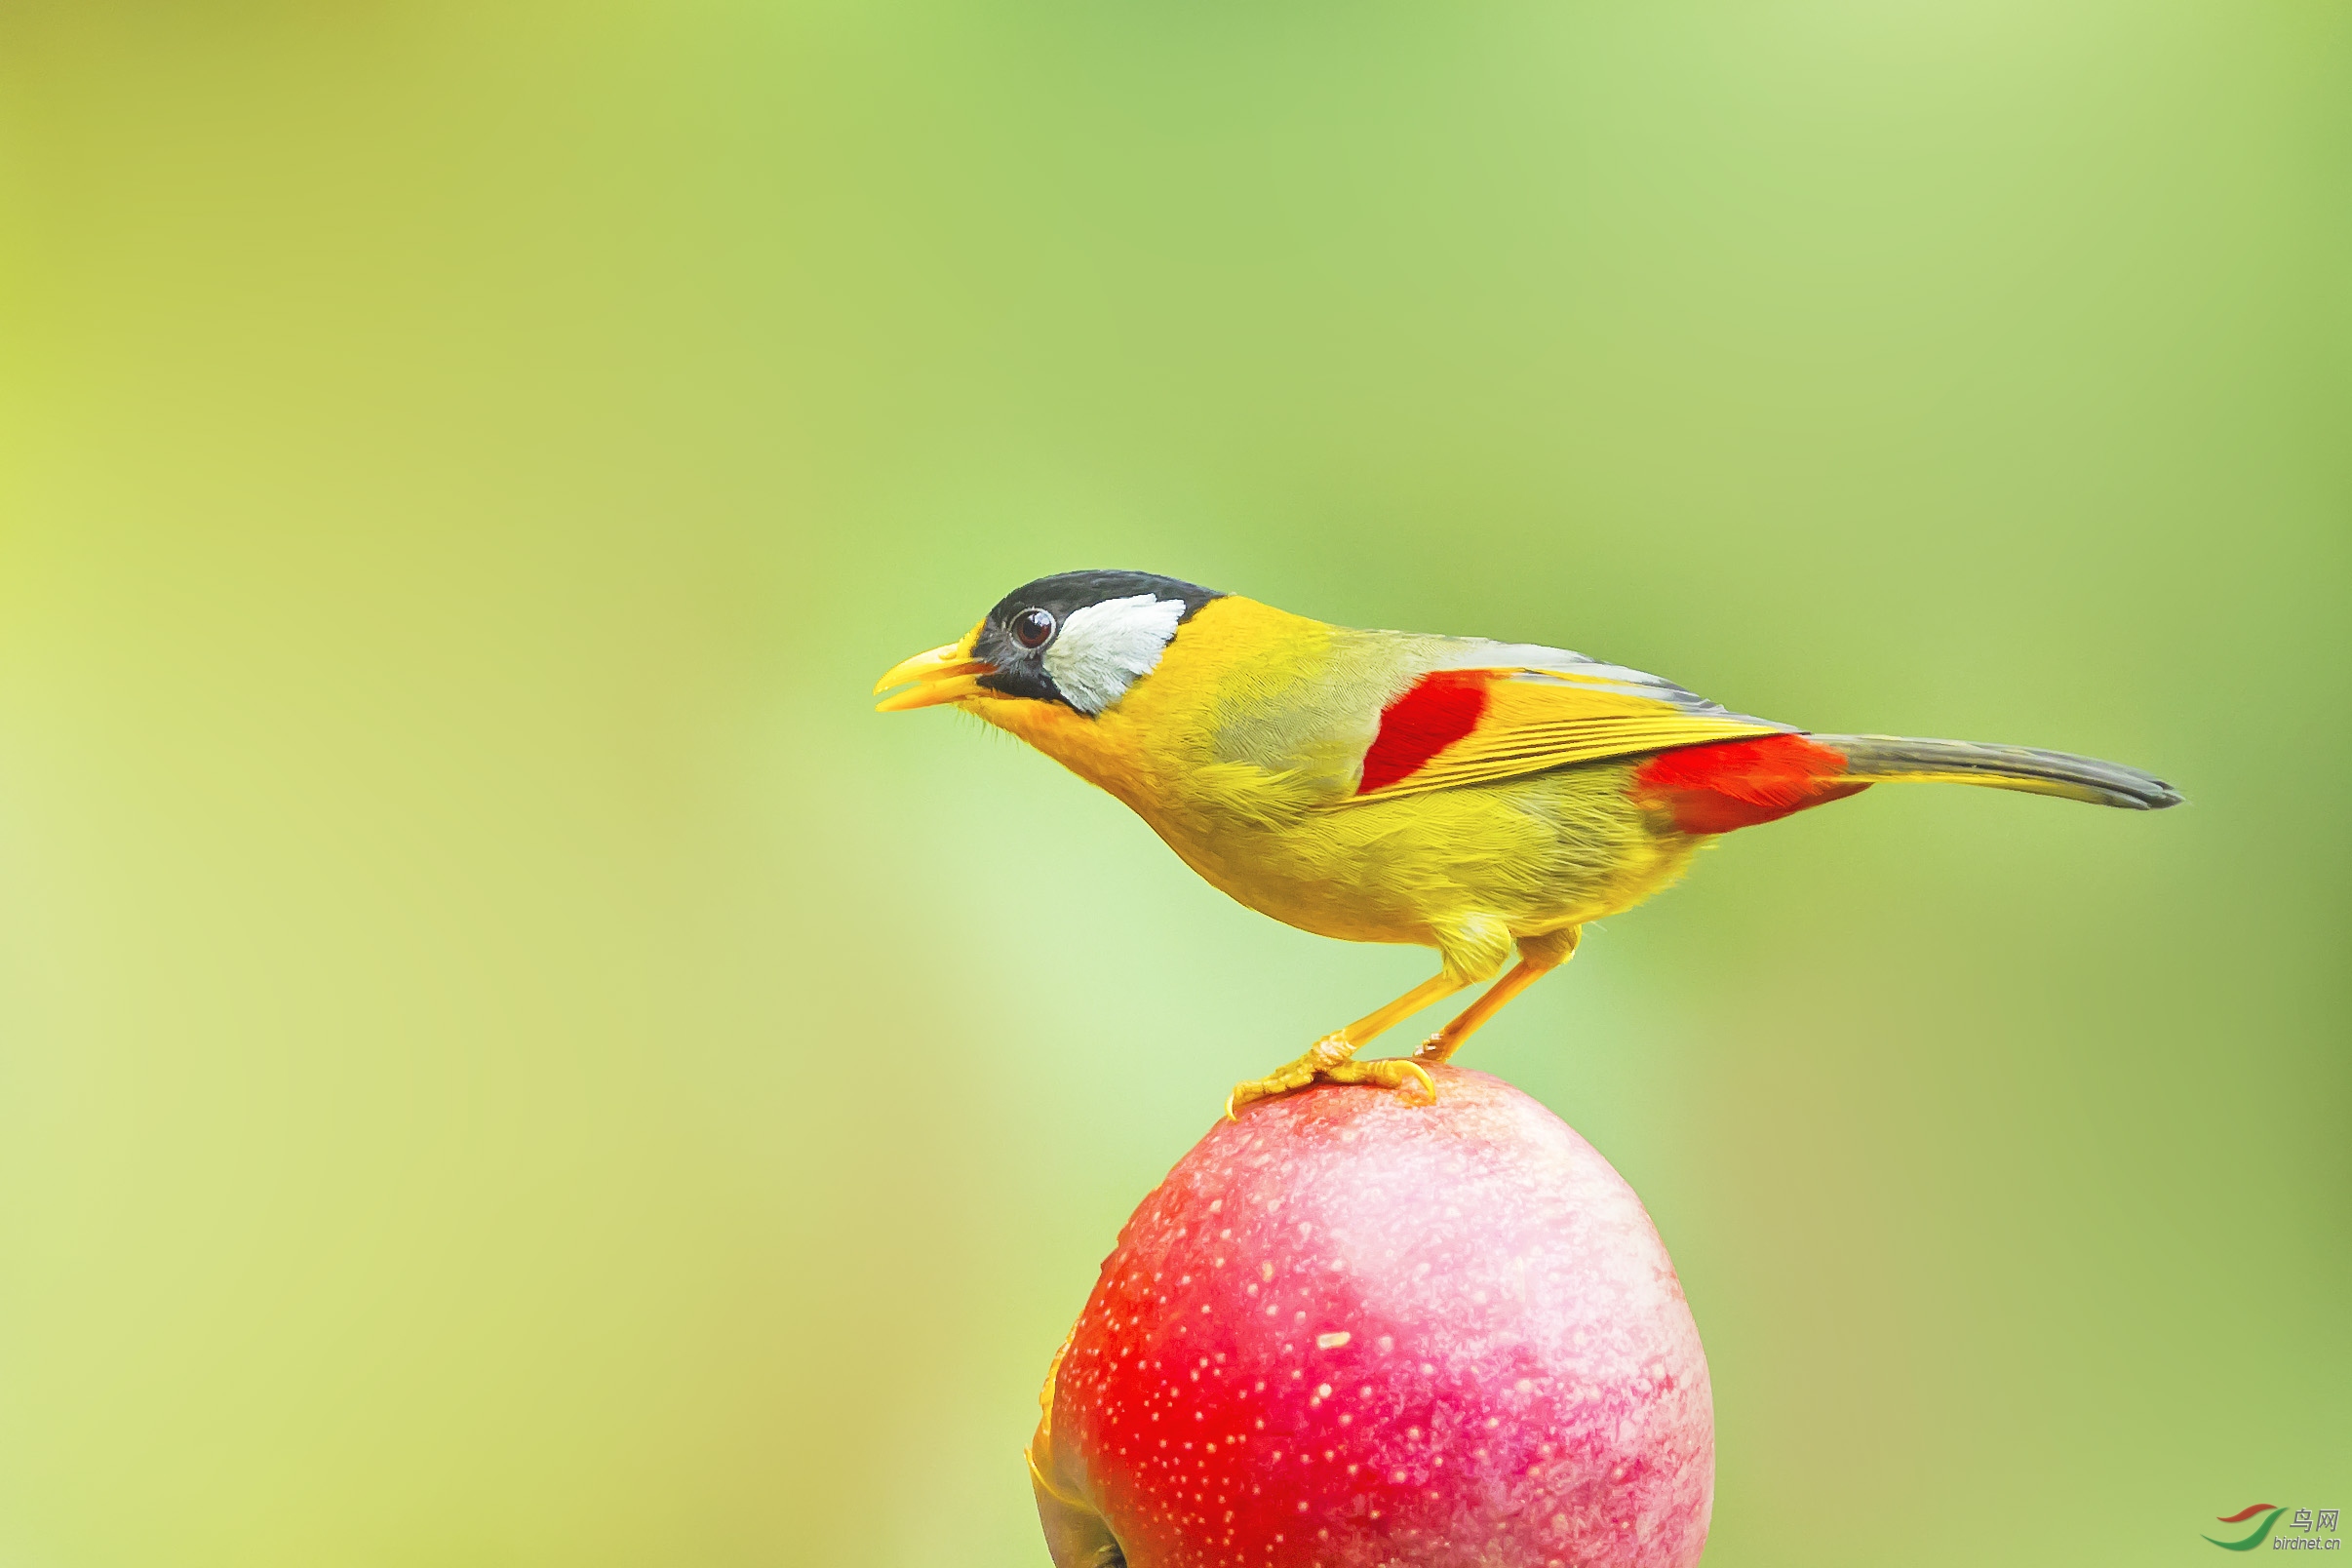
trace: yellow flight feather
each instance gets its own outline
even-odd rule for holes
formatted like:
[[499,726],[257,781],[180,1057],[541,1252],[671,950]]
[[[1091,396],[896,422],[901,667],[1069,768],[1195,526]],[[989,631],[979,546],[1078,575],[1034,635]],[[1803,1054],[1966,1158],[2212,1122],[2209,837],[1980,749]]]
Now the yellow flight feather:
[[1787,727],[1719,711],[1695,711],[1674,702],[1643,694],[1616,678],[1568,669],[1491,669],[1487,706],[1475,727],[1396,783],[1332,803],[1340,807],[1524,776],[1574,764],[1702,743],[1785,732]]

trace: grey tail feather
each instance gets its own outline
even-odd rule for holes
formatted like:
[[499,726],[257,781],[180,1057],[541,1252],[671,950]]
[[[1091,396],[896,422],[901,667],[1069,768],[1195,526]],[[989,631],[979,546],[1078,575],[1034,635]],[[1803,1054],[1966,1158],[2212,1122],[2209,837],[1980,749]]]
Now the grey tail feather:
[[2167,784],[2142,770],[2087,757],[2022,747],[1894,736],[1815,734],[1808,738],[1845,754],[1848,777],[1861,782],[1910,780],[1966,783],[2050,795],[2129,809],[2162,809],[2181,803],[2183,797]]

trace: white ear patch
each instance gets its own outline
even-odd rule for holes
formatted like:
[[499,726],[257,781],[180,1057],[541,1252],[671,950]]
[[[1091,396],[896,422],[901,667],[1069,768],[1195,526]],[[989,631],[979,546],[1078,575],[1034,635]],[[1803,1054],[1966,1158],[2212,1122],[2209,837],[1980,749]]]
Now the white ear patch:
[[1119,700],[1136,680],[1154,670],[1187,609],[1183,600],[1158,600],[1149,593],[1098,603],[1073,612],[1063,621],[1059,635],[1043,655],[1044,668],[1064,696],[1078,710],[1094,716]]

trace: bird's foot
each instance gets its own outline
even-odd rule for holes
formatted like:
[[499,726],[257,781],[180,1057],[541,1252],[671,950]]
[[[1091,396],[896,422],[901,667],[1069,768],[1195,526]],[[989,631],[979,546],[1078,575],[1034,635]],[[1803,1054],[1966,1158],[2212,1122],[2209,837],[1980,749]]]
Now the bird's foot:
[[1352,1060],[1322,1075],[1329,1081],[1337,1083],[1368,1084],[1391,1089],[1399,1089],[1409,1082],[1417,1082],[1427,1103],[1434,1104],[1438,1096],[1433,1078],[1420,1062],[1408,1057]]
[[1443,1064],[1449,1061],[1459,1044],[1458,1039],[1441,1030],[1430,1036],[1422,1041],[1409,1060],[1424,1065]]
[[1398,1088],[1408,1081],[1418,1081],[1430,1104],[1437,1098],[1433,1079],[1420,1063],[1410,1058],[1381,1058],[1359,1061],[1352,1056],[1356,1046],[1339,1032],[1317,1041],[1308,1052],[1263,1078],[1237,1083],[1228,1098],[1227,1117],[1237,1120],[1237,1111],[1248,1103],[1292,1092],[1316,1081]]

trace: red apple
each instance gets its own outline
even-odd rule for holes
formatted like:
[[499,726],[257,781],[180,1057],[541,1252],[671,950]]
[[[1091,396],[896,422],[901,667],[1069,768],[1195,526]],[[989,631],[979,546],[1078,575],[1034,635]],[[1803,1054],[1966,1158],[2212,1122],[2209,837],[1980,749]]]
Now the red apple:
[[1253,1105],[1204,1137],[1135,1211],[1049,1375],[1030,1463],[1056,1568],[1570,1568],[1574,1565],[1690,1565],[1704,1547],[1712,1498],[1712,1400],[1701,1343],[1671,1264],[1636,1195],[1589,1145],[1531,1097],[1480,1073],[1437,1068],[1438,1104],[1362,1087],[1319,1087]]

